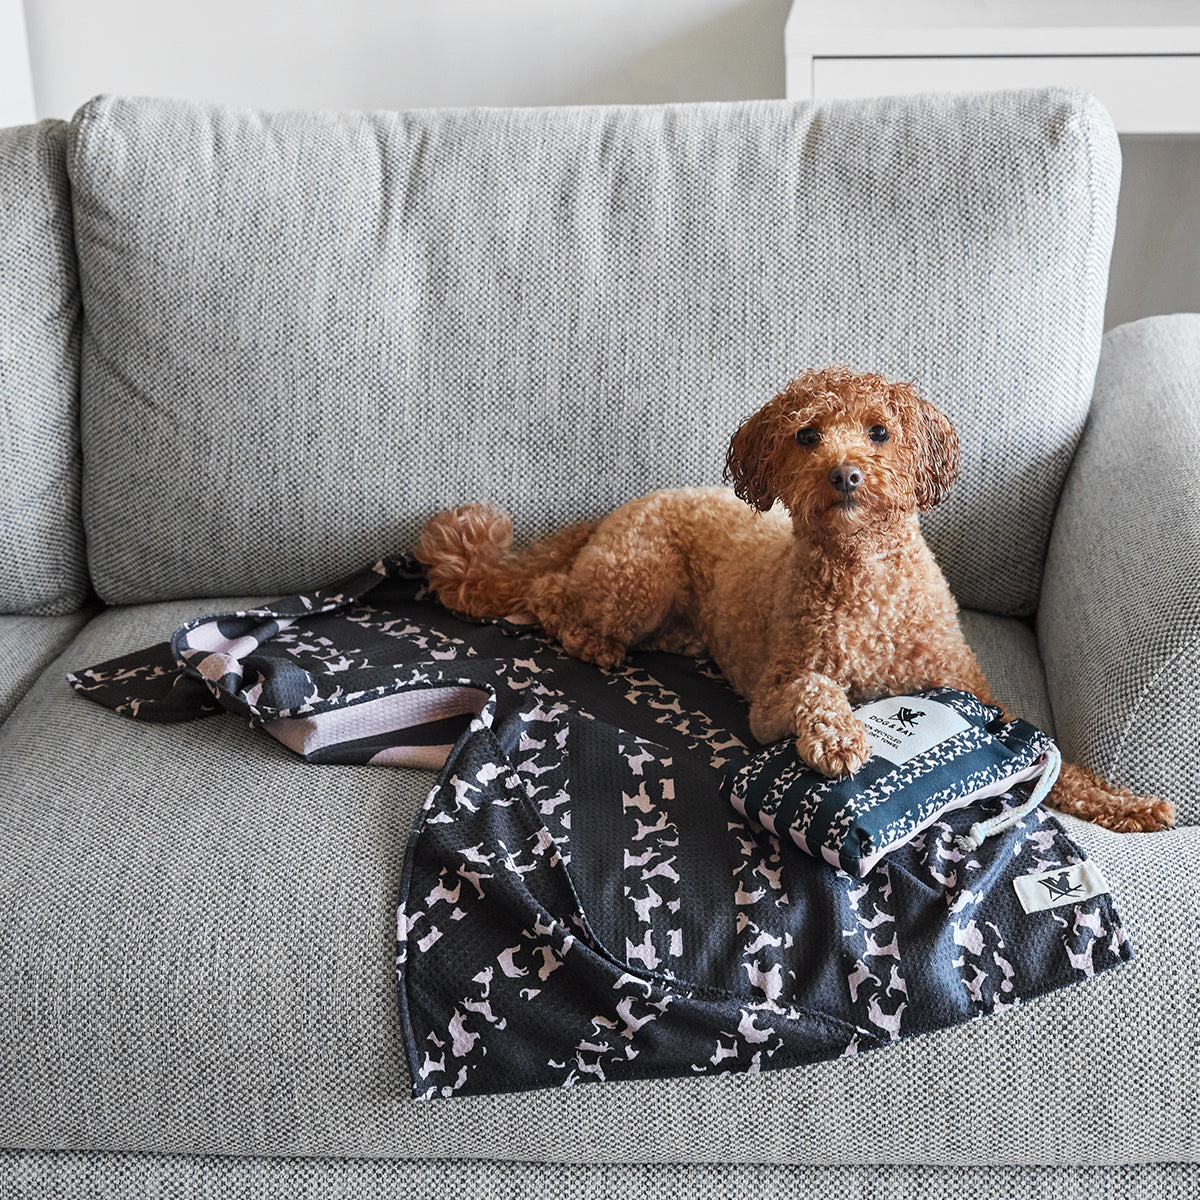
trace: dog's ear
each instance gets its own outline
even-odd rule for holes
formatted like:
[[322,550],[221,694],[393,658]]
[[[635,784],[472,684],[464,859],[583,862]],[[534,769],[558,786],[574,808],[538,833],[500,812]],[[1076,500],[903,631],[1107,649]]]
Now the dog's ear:
[[928,511],[943,501],[958,478],[960,469],[960,452],[957,432],[948,417],[918,395],[909,385],[897,384],[892,387],[894,401],[902,405],[910,416],[910,425],[914,428],[917,453],[914,487],[915,498],[920,512]]
[[777,397],[745,420],[732,436],[727,454],[724,476],[726,481],[732,483],[736,496],[762,513],[769,510],[778,498],[775,482],[778,450],[781,434],[782,413]]

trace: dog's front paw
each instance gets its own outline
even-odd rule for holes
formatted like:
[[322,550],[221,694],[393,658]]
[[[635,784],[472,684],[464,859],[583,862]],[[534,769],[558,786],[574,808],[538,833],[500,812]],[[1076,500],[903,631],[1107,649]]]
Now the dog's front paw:
[[796,746],[798,756],[809,766],[828,777],[840,777],[854,774],[870,756],[870,746],[864,726],[856,717],[848,713],[798,714]]

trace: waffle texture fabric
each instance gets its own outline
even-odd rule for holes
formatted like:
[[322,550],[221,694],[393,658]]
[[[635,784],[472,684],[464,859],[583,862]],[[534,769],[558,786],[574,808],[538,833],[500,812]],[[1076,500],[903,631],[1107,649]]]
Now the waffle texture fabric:
[[[604,673],[528,631],[463,621],[427,597],[420,568],[408,557],[377,563],[325,592],[296,595],[253,610],[197,617],[161,644],[67,676],[81,695],[131,719],[176,722],[211,715],[214,705],[254,723],[311,762],[441,768],[407,849],[397,928],[402,1027],[415,1098],[428,1099],[632,1079],[780,1069],[854,1053],[1015,1006],[1129,961],[1129,943],[1111,895],[1074,887],[1073,925],[1056,913],[1032,913],[1015,890],[1035,878],[1063,890],[1082,854],[1028,790],[989,802],[1012,784],[1045,773],[1058,754],[1042,732],[949,687],[870,706],[900,755],[881,747],[848,784],[797,772],[791,738],[756,751],[746,705],[712,669],[678,655],[649,652]],[[841,839],[842,873],[786,847],[789,835],[815,854],[814,829],[830,842],[853,816],[853,836]],[[812,823],[783,819],[773,783],[786,785],[783,809],[801,793],[821,811]],[[886,867],[867,873],[856,851],[867,840],[897,842]],[[986,828],[969,856],[955,842],[982,820]],[[979,796],[983,807],[951,813],[966,792]],[[723,799],[755,819],[738,821]]]
[[747,1197],[820,1197],[824,1200],[956,1200],[968,1195],[1005,1200],[1192,1200],[1200,1190],[1200,1168],[1185,1164],[1106,1168],[824,1167],[681,1164],[653,1165],[555,1165],[469,1161],[413,1162],[311,1159],[229,1159],[177,1156],[0,1152],[0,1189],[12,1200],[41,1200],[48,1196],[123,1200],[127,1197],[153,1196],[158,1200],[289,1200],[301,1196],[332,1200],[383,1200],[402,1195],[409,1200],[494,1200],[498,1195],[510,1200],[743,1200]]
[[72,693],[63,673],[153,644],[199,610],[226,611],[253,603],[251,597],[113,609],[93,619],[0,728],[0,776],[6,784],[0,878],[0,1146],[28,1149],[282,1156],[491,1159],[525,1162],[673,1162],[810,1164],[1125,1165],[1200,1161],[1200,1063],[1181,1049],[1194,1025],[1200,966],[1193,949],[1200,920],[1200,828],[1126,838],[1062,817],[1069,834],[1104,871],[1134,942],[1133,963],[995,1017],[845,1060],[757,1076],[643,1081],[413,1105],[400,1038],[394,969],[395,915],[405,844],[433,775],[394,768],[312,766],[229,716],[162,727],[129,722]]
[[46,121],[39,124],[0,129],[0,613],[58,615],[79,609],[88,589],[80,505],[78,373],[81,318],[66,164],[66,125],[60,121]]
[[88,334],[83,357],[84,508],[95,587],[112,604],[246,591],[295,592],[411,545],[424,518],[437,508],[490,497],[514,512],[519,542],[656,488],[718,483],[734,428],[804,368],[838,362],[914,381],[960,428],[964,478],[927,524],[931,543],[963,605],[996,613],[1032,613],[1054,506],[1088,408],[1097,359],[1119,179],[1119,146],[1106,112],[1084,93],[1055,91],[806,104],[771,101],[671,106],[274,115],[186,103],[101,97],[72,121],[69,158]]
[[1200,313],[1149,318],[1117,328],[1105,336],[1092,412],[1063,494],[1047,563],[1038,630],[1063,752],[1128,786],[1175,802],[1180,823],[1200,823],[1200,740],[1200,459]]

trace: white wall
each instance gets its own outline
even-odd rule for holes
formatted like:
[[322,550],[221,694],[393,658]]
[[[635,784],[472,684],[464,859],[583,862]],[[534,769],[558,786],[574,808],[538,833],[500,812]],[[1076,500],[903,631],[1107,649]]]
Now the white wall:
[[751,98],[783,95],[783,27],[789,0],[339,0],[215,0],[184,4],[174,0],[26,0],[38,114],[65,117],[92,94],[103,91],[173,96],[269,108],[395,108],[476,104],[523,105]]
[[[790,0],[338,0],[192,0],[24,0],[37,116],[67,117],[91,95],[104,91],[181,97],[263,108],[397,108],[452,105],[524,105],[738,99],[784,95],[784,25]],[[1158,312],[1200,310],[1200,138],[1122,138],[1125,169],[1107,317],[1108,325]],[[14,44],[4,22],[20,15],[19,0],[0,0],[0,81],[8,78],[3,46]]]
[[21,0],[0,0],[0,127],[26,123],[34,119],[35,106],[26,43],[24,16]]
[[1200,311],[1200,137],[1168,136],[1128,136],[1121,139],[1123,160],[1122,185],[1106,315],[1106,328],[1157,312]]

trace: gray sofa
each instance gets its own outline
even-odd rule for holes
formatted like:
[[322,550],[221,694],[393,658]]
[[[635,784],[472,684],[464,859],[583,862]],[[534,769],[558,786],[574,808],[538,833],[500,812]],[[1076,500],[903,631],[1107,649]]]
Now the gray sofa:
[[[1117,139],[1103,109],[1083,93],[1043,92],[806,105],[772,102],[642,108],[279,115],[111,96],[91,101],[73,120],[0,131],[0,781],[0,1196],[1189,1196],[1199,1192],[1200,817],[1200,316],[1165,316],[1101,333],[1120,168]],[[1067,756],[1177,803],[1177,830],[1129,837],[1063,819],[1109,877],[1136,951],[1133,963],[1005,1013],[853,1059],[766,1074],[650,1081],[414,1104],[401,1045],[394,971],[396,902],[407,835],[433,776],[395,768],[313,766],[228,716],[179,726],[139,725],[85,702],[63,675],[163,639],[186,617],[327,582],[407,545],[435,508],[487,496],[507,504],[527,537],[658,486],[717,482],[733,427],[802,368],[835,361],[912,379],[957,422],[963,446],[963,480],[926,526],[997,694],[1057,736]]]

